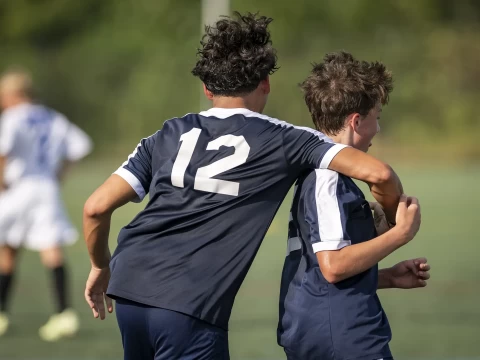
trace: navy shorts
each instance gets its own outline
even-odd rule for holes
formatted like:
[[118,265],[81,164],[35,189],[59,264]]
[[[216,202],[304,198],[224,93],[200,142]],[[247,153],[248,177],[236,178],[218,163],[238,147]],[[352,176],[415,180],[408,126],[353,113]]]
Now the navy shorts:
[[187,315],[166,309],[153,307],[141,304],[124,299],[116,298],[116,312],[123,343],[125,360],[171,360],[175,359],[184,360],[228,360],[229,356],[227,331],[198,319]]

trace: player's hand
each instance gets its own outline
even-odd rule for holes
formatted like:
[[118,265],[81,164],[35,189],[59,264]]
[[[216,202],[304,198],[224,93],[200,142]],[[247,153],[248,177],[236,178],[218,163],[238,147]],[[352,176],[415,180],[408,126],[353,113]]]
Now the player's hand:
[[427,262],[427,258],[416,258],[418,259],[406,260],[401,262],[389,269],[391,279],[391,283],[393,288],[409,289],[423,287],[427,286],[427,281],[430,277],[430,266]]
[[409,241],[413,239],[419,230],[421,222],[421,216],[420,205],[418,199],[414,197],[408,197],[404,194],[402,194],[399,203],[396,216],[396,226],[393,228],[398,231],[404,244],[408,243]]
[[377,236],[379,236],[390,230],[392,227],[386,218],[385,212],[380,204],[376,202],[369,202],[370,208],[373,212],[374,222],[377,233]]
[[85,294],[85,298],[92,310],[94,317],[96,318],[100,317],[101,320],[105,319],[106,314],[105,309],[105,303],[109,313],[113,313],[113,307],[112,300],[106,294],[107,289],[110,277],[110,271],[109,267],[100,269],[92,267],[86,285]]

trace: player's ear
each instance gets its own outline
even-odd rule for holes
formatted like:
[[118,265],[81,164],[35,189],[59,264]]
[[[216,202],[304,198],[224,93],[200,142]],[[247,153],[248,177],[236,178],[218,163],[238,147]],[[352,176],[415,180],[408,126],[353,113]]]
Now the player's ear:
[[348,126],[350,126],[353,130],[353,131],[358,133],[358,129],[360,125],[361,117],[359,113],[353,113],[347,117]]
[[268,95],[270,92],[270,87],[269,76],[267,76],[266,79],[262,80],[259,85],[260,89],[262,90],[263,94]]
[[207,89],[204,83],[203,84],[203,90],[205,95],[209,100],[213,100],[214,95],[213,94],[210,90]]

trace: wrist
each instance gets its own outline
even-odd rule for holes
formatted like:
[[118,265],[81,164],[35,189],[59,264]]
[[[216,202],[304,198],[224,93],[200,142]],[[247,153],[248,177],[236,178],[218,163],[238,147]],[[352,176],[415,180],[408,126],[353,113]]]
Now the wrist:
[[397,248],[402,246],[408,243],[410,239],[408,237],[408,233],[404,231],[403,230],[401,226],[397,225],[393,226],[390,231],[395,236],[393,237],[395,242],[397,246]]
[[92,264],[91,269],[92,267],[92,270],[98,271],[102,271],[109,270],[109,266],[103,267],[98,267]]
[[110,261],[110,257],[106,257],[102,259],[91,259],[91,265],[92,269],[102,271],[109,268]]
[[391,267],[387,269],[387,280],[389,288],[397,288],[397,286],[396,282],[395,277],[393,274],[393,270]]
[[384,268],[379,271],[379,288],[387,289],[388,288],[394,288],[395,286],[395,282],[394,277],[392,272],[392,268]]

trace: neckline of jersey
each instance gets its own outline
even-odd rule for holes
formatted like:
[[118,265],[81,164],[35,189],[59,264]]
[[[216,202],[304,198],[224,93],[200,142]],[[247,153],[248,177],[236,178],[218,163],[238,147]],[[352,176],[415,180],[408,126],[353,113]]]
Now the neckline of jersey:
[[234,115],[243,115],[247,117],[252,117],[265,118],[266,116],[262,114],[252,111],[246,108],[212,108],[208,110],[200,112],[199,115],[206,117],[213,117],[223,119],[230,117]]

